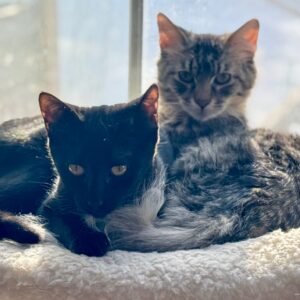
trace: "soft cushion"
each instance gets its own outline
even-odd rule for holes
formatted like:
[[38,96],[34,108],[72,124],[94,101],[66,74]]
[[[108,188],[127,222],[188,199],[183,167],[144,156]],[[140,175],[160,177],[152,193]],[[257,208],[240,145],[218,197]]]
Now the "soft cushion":
[[130,300],[135,299],[168,299],[172,300],[193,299],[273,299],[300,299],[300,229],[294,229],[286,233],[277,231],[258,238],[240,242],[222,245],[215,245],[205,249],[162,253],[131,253],[123,251],[114,251],[101,258],[73,254],[59,245],[48,235],[43,243],[31,246],[24,246],[8,241],[0,241],[0,299],[27,300],[44,299],[62,300],[81,299],[91,300],[96,299]]

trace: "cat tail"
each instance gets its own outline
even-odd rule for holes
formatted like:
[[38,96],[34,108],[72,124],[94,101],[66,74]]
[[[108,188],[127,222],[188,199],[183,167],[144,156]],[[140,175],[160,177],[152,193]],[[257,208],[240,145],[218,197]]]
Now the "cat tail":
[[164,203],[165,175],[165,170],[162,166],[162,162],[160,158],[158,158],[158,163],[161,167],[149,188],[147,188],[143,194],[142,199],[138,199],[137,203],[120,208],[114,211],[107,216],[104,230],[110,242],[111,249],[136,250],[136,241],[143,238],[145,231],[150,227],[152,227],[152,223],[156,218],[160,209]]
[[[228,216],[223,215],[212,218],[201,216],[187,210],[183,207],[176,208],[168,215],[168,219],[158,218],[157,216],[164,202],[164,177],[161,177],[147,190],[139,204],[132,206],[123,207],[113,212],[108,218],[106,224],[105,231],[110,241],[111,248],[131,251],[150,252],[154,251],[161,252],[207,247],[213,243],[223,243],[227,235],[234,230],[238,220],[237,216]],[[180,225],[173,226],[174,223],[178,224],[182,220]],[[172,222],[173,217],[177,222]]]
[[35,244],[41,242],[41,237],[27,221],[30,217],[25,218],[20,216],[16,216],[12,214],[5,212],[0,211],[0,240],[4,239],[8,239],[24,244]]
[[109,240],[111,249],[115,249],[131,251],[148,252],[154,252],[152,251],[163,252],[184,249],[188,246],[187,243],[194,236],[192,230],[188,230],[181,228],[172,226],[164,227],[155,227],[152,223],[146,224],[145,219],[142,219],[139,209],[135,207],[128,207],[114,212],[114,218],[111,218],[107,224],[105,230]]
[[194,226],[195,227],[177,226],[165,224],[163,220],[157,219],[147,224],[145,219],[140,218],[143,214],[138,209],[133,207],[124,210],[120,209],[107,225],[106,232],[110,241],[111,248],[130,251],[149,252],[157,251],[158,252],[163,252],[181,250],[205,248],[213,244],[222,244],[229,241],[228,237],[233,232],[236,227],[236,216],[226,217],[218,217],[205,220],[198,220]]

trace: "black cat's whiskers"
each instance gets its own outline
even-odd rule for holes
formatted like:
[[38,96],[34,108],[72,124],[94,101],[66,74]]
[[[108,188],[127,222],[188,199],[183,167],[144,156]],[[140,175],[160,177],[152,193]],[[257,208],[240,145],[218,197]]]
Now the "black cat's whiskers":
[[36,184],[42,186],[40,187],[50,188],[54,185],[53,184],[45,181],[27,181],[27,184]]

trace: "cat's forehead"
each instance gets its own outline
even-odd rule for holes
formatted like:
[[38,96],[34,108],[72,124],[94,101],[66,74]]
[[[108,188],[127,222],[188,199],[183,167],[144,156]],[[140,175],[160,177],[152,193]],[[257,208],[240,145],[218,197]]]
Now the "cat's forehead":
[[188,48],[188,53],[189,51],[191,57],[196,57],[204,59],[206,58],[211,59],[219,59],[224,51],[226,39],[222,36],[203,34],[192,34],[190,38],[190,45]]
[[183,49],[181,53],[177,53],[177,60],[174,56],[172,59],[177,63],[172,64],[174,65],[169,64],[169,67],[178,69],[189,70],[197,73],[202,72],[212,73],[216,72],[219,68],[220,63],[224,63],[224,55],[223,55],[226,43],[226,37],[222,36],[203,34],[193,34],[191,33],[189,37],[190,40],[188,46]]
[[198,34],[189,33],[187,43],[187,45],[179,51],[175,51],[170,55],[162,56],[159,65],[167,69],[184,69],[188,70],[203,68],[207,63],[212,66],[218,64],[222,61],[227,38],[227,35],[222,35]]
[[93,107],[91,107],[85,111],[85,115],[84,118],[85,122],[92,122],[109,123],[110,121],[117,120],[121,120],[126,122],[129,119],[135,115],[136,111],[135,106],[131,105],[131,103],[120,103],[122,104],[109,105],[105,105]]
[[84,121],[83,120],[84,131],[87,137],[96,138],[105,141],[111,139],[116,135],[120,135],[124,132],[132,130],[134,123],[136,114],[136,110],[132,109],[130,105],[124,104],[112,106],[105,106],[95,107],[91,108],[85,112]]

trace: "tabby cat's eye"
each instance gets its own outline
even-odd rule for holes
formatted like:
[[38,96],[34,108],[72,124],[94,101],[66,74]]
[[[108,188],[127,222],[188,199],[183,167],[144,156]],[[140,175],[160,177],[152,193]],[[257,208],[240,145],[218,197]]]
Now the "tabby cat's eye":
[[80,176],[84,174],[84,168],[82,166],[74,164],[70,164],[68,168],[71,173],[76,176]]
[[193,81],[193,76],[190,72],[184,71],[179,71],[178,74],[180,80],[186,83],[189,83]]
[[122,176],[127,170],[127,166],[123,165],[116,165],[118,166],[113,166],[111,169],[112,174],[116,176]]
[[223,85],[227,83],[231,80],[231,74],[227,73],[221,73],[216,75],[214,80],[216,84]]

